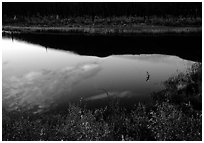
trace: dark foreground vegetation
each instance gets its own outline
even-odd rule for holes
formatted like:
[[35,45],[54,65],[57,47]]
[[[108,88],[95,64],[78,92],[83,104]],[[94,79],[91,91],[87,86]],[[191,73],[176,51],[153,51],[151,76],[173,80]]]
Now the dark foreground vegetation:
[[47,32],[51,33],[55,32],[74,33],[103,34],[125,34],[129,33],[133,34],[148,33],[178,33],[201,32],[202,18],[202,3],[136,3],[79,3],[19,3],[8,3],[4,2],[2,10],[3,11],[2,18],[3,30],[7,31],[28,32]]
[[185,74],[182,73],[175,77],[173,77],[166,81],[164,90],[157,93],[152,94],[153,103],[147,105],[140,103],[135,105],[129,109],[125,107],[119,106],[119,100],[112,98],[107,106],[96,109],[88,109],[80,103],[78,105],[74,104],[70,104],[64,112],[57,112],[37,114],[34,115],[28,112],[9,112],[4,109],[2,119],[3,119],[2,130],[3,140],[89,140],[147,140],[194,140],[202,140],[202,64],[194,64],[190,70]]

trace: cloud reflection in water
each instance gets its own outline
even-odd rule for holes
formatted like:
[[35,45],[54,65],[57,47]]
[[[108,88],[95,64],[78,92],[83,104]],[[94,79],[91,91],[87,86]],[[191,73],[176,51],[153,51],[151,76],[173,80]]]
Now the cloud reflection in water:
[[[50,108],[50,106],[54,106],[60,102],[64,101],[66,98],[66,100],[74,98],[75,97],[70,96],[72,91],[72,89],[74,86],[82,81],[95,75],[100,71],[100,66],[96,63],[88,63],[86,64],[82,64],[78,65],[75,67],[67,67],[62,69],[58,71],[49,71],[31,72],[24,75],[20,77],[14,76],[11,77],[4,85],[3,91],[4,93],[3,102],[7,105],[10,110],[16,109],[19,107],[23,108],[27,108],[27,107],[31,108],[37,105],[41,108]],[[5,88],[10,90],[5,91],[4,92]]]

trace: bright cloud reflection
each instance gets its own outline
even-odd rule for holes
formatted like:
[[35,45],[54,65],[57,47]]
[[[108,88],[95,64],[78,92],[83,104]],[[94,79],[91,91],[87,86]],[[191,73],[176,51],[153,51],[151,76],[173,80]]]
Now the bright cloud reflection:
[[[48,108],[55,105],[57,100],[59,102],[61,101],[59,100],[70,99],[74,97],[71,97],[72,88],[77,84],[86,79],[95,75],[100,71],[100,66],[95,63],[89,63],[91,64],[86,64],[78,65],[75,67],[67,67],[62,69],[58,71],[46,71],[34,72],[30,72],[22,76],[13,76],[10,78],[8,80],[4,85],[3,94],[4,92],[3,100],[10,110],[17,109],[18,107],[25,108],[30,108],[38,106],[40,108]],[[8,90],[5,89],[10,89]]]

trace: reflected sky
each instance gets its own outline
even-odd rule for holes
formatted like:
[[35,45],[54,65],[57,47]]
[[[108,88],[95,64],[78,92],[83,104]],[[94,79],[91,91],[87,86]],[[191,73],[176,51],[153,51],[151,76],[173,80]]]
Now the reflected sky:
[[[163,89],[162,82],[166,80],[171,76],[178,74],[180,72],[184,72],[194,63],[175,56],[161,55],[154,54],[152,55],[113,55],[105,58],[101,58],[92,56],[81,56],[71,52],[45,48],[41,46],[10,39],[2,39],[2,45],[3,67],[2,71],[3,77],[2,92],[3,94],[2,99],[4,107],[9,110],[15,110],[19,108],[27,109],[31,109],[38,106],[37,112],[57,107],[62,104],[66,104],[72,101],[78,101],[82,96],[85,101],[99,101],[107,97],[107,93],[103,91],[107,91],[110,96],[116,96],[120,98],[129,98],[129,99],[137,97],[148,98],[151,93]],[[147,72],[150,74],[150,80],[146,82]]]

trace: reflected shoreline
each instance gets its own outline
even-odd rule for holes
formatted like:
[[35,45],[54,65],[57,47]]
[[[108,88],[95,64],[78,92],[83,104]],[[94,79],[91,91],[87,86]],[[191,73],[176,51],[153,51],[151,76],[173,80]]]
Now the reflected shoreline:
[[49,34],[23,34],[13,33],[13,37],[11,34],[3,34],[3,38],[10,38],[17,39],[29,42],[29,43],[38,44],[47,48],[59,49],[67,51],[72,51],[80,55],[96,56],[101,57],[106,57],[111,55],[136,54],[136,55],[143,54],[156,54],[171,55],[175,55],[184,59],[201,62],[202,60],[202,35],[198,34],[183,34],[169,35],[171,34],[157,36],[153,35],[147,35],[141,36],[143,35],[133,36],[97,36],[75,35]]

